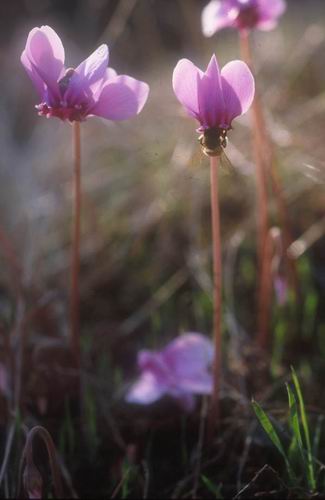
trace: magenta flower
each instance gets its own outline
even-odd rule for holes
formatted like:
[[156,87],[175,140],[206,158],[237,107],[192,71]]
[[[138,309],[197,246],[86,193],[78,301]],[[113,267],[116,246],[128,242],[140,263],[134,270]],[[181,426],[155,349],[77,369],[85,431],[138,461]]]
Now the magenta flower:
[[247,111],[253,101],[255,88],[253,75],[245,63],[238,60],[229,62],[220,71],[216,57],[213,54],[205,72],[203,72],[187,59],[180,60],[173,71],[173,88],[176,96],[186,110],[188,114],[198,120],[200,124],[199,132],[203,132],[208,137],[215,135],[225,140],[227,132],[231,127],[233,119]]
[[210,372],[213,358],[213,347],[209,339],[198,333],[186,333],[172,341],[163,349],[157,352],[142,350],[138,353],[138,366],[141,373],[139,378],[127,393],[126,400],[130,403],[145,405],[153,403],[164,396],[169,395],[178,401],[184,409],[189,411],[194,408],[194,394],[210,394],[212,390],[212,376]]
[[211,0],[209,4],[203,9],[202,16],[202,26],[203,34],[208,37],[213,35],[216,32],[224,28],[231,27],[241,30],[250,30],[255,28],[267,31],[276,27],[278,19],[284,12],[286,8],[285,0]]
[[47,25],[40,28],[35,28],[29,33],[25,49],[22,54],[21,60],[39,95],[41,102],[36,107],[40,115],[57,117],[63,120],[76,121],[83,121],[88,116],[94,115],[111,120],[124,120],[132,117],[141,111],[148,97],[149,88],[147,84],[125,75],[117,75],[115,71],[108,67],[109,52],[107,45],[103,44],[76,68],[64,68],[65,56],[64,48],[60,39],[54,30]]

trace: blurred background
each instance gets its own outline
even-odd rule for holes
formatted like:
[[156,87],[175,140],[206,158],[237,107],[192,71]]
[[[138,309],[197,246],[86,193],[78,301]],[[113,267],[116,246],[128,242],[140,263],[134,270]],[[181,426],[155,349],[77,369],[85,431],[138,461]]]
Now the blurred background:
[[[198,147],[195,121],[186,117],[173,93],[171,83],[173,69],[179,59],[185,56],[204,69],[214,51],[221,65],[240,56],[236,31],[225,30],[206,40],[201,33],[201,12],[208,0],[4,0],[0,2],[0,328],[3,348],[10,333],[15,342],[15,329],[21,318],[21,303],[17,298],[17,283],[22,283],[24,292],[24,353],[21,409],[28,425],[41,422],[53,435],[72,475],[78,472],[78,485],[85,494],[98,486],[98,463],[107,495],[107,471],[110,466],[110,488],[118,465],[114,449],[124,459],[129,449],[125,444],[138,439],[139,449],[147,451],[147,439],[153,421],[145,408],[140,414],[122,402],[125,389],[136,373],[136,354],[140,348],[158,348],[183,331],[198,331],[210,336],[212,329],[212,304],[209,166]],[[280,303],[274,293],[270,323],[270,350],[262,356],[249,349],[256,334],[256,193],[249,113],[236,121],[226,151],[233,168],[220,169],[220,186],[224,273],[224,303],[223,326],[228,349],[224,351],[230,413],[237,426],[247,414],[253,387],[256,398],[273,396],[278,387],[276,378],[288,372],[291,363],[303,374],[309,404],[319,405],[324,377],[325,335],[325,221],[324,198],[325,170],[325,0],[291,0],[276,30],[267,33],[257,32],[252,36],[257,82],[289,213],[294,243],[291,250],[299,271],[300,301],[295,301],[290,291],[286,303]],[[72,197],[72,129],[69,124],[36,115],[37,95],[19,60],[30,29],[47,23],[57,31],[65,46],[67,66],[76,66],[103,42],[110,47],[110,67],[149,83],[152,91],[141,115],[129,121],[117,123],[91,118],[82,124],[82,187],[83,195],[81,268],[82,381],[84,393],[83,424],[90,441],[80,440],[72,422],[75,414],[68,398],[76,398],[67,346]],[[157,492],[166,482],[161,460],[165,459],[164,467],[176,459],[174,442],[181,433],[175,426],[175,437],[167,432],[157,437]],[[9,421],[4,399],[0,397],[0,426]],[[229,462],[238,464],[237,448],[226,445],[225,456],[234,450]],[[270,207],[273,226],[280,224],[272,199]],[[175,414],[161,412],[162,427]],[[189,439],[196,443],[197,422]],[[125,473],[121,465],[115,481]],[[274,379],[267,379],[270,366]],[[118,427],[124,425],[122,438]],[[5,360],[1,349],[0,364]]]
[[[147,105],[138,117],[127,122],[113,123],[93,118],[82,124],[82,174],[83,196],[82,250],[82,328],[85,354],[104,349],[106,357],[114,352],[114,362],[134,372],[136,351],[140,347],[161,345],[181,331],[192,330],[210,334],[212,317],[210,259],[209,173],[207,160],[200,155],[197,142],[196,123],[186,117],[172,91],[171,78],[173,69],[180,58],[187,57],[204,69],[214,51],[222,64],[239,56],[237,33],[227,29],[207,40],[201,33],[200,17],[207,0],[13,0],[0,2],[0,58],[1,62],[0,97],[0,220],[2,235],[0,272],[2,300],[0,314],[4,325],[10,322],[15,309],[14,275],[21,272],[32,309],[37,303],[49,308],[30,337],[39,346],[50,338],[65,338],[67,330],[67,305],[72,194],[72,130],[69,124],[38,117],[34,106],[37,102],[36,93],[19,61],[29,30],[46,23],[55,29],[64,43],[67,66],[76,66],[104,41],[110,47],[110,65],[120,73],[125,73],[150,83],[151,91]],[[298,241],[298,253],[309,298],[304,307],[309,311],[303,341],[284,353],[291,361],[299,348],[302,359],[325,349],[324,311],[321,307],[325,284],[324,219],[325,148],[323,133],[325,125],[325,66],[323,62],[325,43],[325,5],[323,0],[291,0],[277,29],[269,33],[256,32],[253,41],[258,87],[264,105],[269,132],[273,140],[294,236]],[[253,337],[256,326],[255,297],[256,268],[255,247],[255,182],[250,140],[250,121],[248,115],[236,121],[227,151],[235,172],[221,171],[221,211],[225,266],[226,328],[231,337],[234,319],[242,334]],[[276,311],[289,342],[297,325],[288,312]]]

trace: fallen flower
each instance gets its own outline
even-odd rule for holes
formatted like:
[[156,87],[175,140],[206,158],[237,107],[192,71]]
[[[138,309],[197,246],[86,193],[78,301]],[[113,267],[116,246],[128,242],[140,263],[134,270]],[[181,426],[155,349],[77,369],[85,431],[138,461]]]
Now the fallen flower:
[[21,56],[21,61],[34,85],[42,102],[36,106],[39,114],[49,117],[57,117],[63,120],[76,121],[84,121],[86,117],[94,115],[111,120],[124,120],[132,117],[141,111],[147,99],[150,87],[145,83],[126,75],[117,75],[113,69],[108,67],[109,53],[107,45],[103,44],[76,68],[64,68],[65,52],[61,40],[53,29],[48,26],[43,26],[39,28],[35,28],[29,33],[25,49]]
[[284,12],[286,8],[285,0],[211,0],[207,6],[202,10],[202,30],[204,35],[208,37],[220,30],[224,28],[230,27],[242,30],[250,30],[255,28],[266,31],[271,30],[276,27],[278,19]]
[[139,378],[130,389],[126,396],[126,402],[144,405],[153,403],[164,396],[169,395],[178,401],[184,409],[189,411],[193,409],[195,401],[194,394],[212,394],[212,377],[210,370],[213,359],[213,347],[211,341],[206,337],[198,333],[186,333],[176,338],[160,351],[141,350],[138,354],[138,367],[141,373]]

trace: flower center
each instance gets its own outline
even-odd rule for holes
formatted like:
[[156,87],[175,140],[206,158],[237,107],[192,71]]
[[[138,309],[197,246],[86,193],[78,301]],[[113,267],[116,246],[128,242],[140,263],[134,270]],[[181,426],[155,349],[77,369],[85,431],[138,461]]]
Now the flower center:
[[64,76],[60,79],[58,83],[61,95],[63,97],[69,85],[70,81],[72,77],[75,73],[75,69],[73,68],[69,68],[67,69],[66,70]]
[[43,102],[35,106],[38,112],[39,116],[45,116],[48,118],[52,117],[56,117],[64,121],[68,120],[69,122],[78,121],[84,121],[87,115],[87,110],[88,108],[87,103],[77,104],[70,106],[64,106],[54,107],[50,106],[45,102]]
[[213,127],[204,130],[202,135],[198,139],[202,149],[203,153],[208,156],[220,156],[223,150],[227,145],[227,129],[217,127]]
[[259,19],[259,14],[257,4],[253,1],[243,3],[241,2],[240,6],[240,10],[237,19],[237,24],[240,29],[250,29],[255,27]]

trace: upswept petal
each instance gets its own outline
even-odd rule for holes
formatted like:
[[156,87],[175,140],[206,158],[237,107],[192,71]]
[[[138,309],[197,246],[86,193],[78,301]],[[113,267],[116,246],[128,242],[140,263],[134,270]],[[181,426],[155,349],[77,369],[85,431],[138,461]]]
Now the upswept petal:
[[236,117],[246,112],[252,103],[255,91],[255,85],[253,76],[249,68],[244,62],[237,60],[230,62],[223,67],[221,71],[222,86],[225,105],[225,114],[224,119],[226,124],[231,125],[231,121]]
[[86,59],[76,68],[73,75],[69,81],[68,89],[65,95],[65,99],[73,104],[77,104],[87,96],[87,98],[91,98],[94,93],[94,89],[99,89],[103,84],[109,57],[108,45],[104,44],[99,47]]
[[209,63],[206,71],[199,82],[198,97],[199,95],[199,114],[201,125],[209,127],[219,126],[224,113],[225,104],[222,91],[222,87],[219,67],[215,55],[213,55]]
[[185,108],[189,114],[199,120],[199,95],[198,88],[200,80],[204,73],[199,69],[190,61],[186,59],[181,59],[176,66],[173,73],[172,83],[174,92],[177,98]]
[[126,401],[130,403],[143,404],[145,405],[153,403],[159,399],[166,394],[166,387],[162,383],[158,382],[157,378],[149,371],[145,371],[147,372],[143,372],[138,381],[133,384],[130,389],[126,395]]
[[263,21],[259,20],[256,26],[259,30],[266,31],[270,31],[277,27],[277,20],[271,20]]
[[25,50],[24,50],[21,56],[21,61],[26,71],[33,83],[38,93],[41,100],[44,98],[45,86],[44,82],[40,77],[33,66],[32,65],[27,55]]
[[260,18],[261,22],[274,21],[284,13],[286,9],[286,4],[284,0],[258,0],[258,4],[260,14]]
[[103,79],[96,82],[90,86],[90,87],[95,103],[98,99],[103,86],[108,80],[111,80],[117,76],[117,72],[112,68],[108,66],[105,71]]
[[109,56],[109,52],[107,44],[103,44],[99,47],[86,59],[75,69],[76,73],[90,85],[103,78],[105,74],[108,64]]
[[231,15],[232,7],[227,4],[227,2],[223,2],[218,0],[213,0],[203,8],[201,21],[202,25],[202,31],[205,37],[210,37],[219,30],[231,26],[233,23],[233,18]]
[[59,95],[59,92],[57,83],[59,78],[62,73],[64,66],[64,49],[60,39],[53,29],[48,26],[43,26],[40,28],[35,28],[29,33],[25,49],[25,53],[31,64],[34,69],[49,88],[53,94]]
[[201,376],[203,373],[203,378],[208,373],[208,369],[212,363],[213,357],[213,347],[211,341],[206,337],[198,333],[187,333],[178,337],[169,344],[162,352],[163,359],[167,367],[169,367],[170,371],[176,379],[178,383],[186,379],[194,379]]
[[132,117],[140,113],[147,99],[149,91],[149,86],[145,83],[135,79],[126,75],[120,75],[107,81],[103,86],[99,95],[98,100],[94,106],[89,111],[89,113],[111,120],[124,120]]
[[110,67],[108,67],[105,72],[104,78],[105,80],[109,80],[117,76],[117,74],[116,70]]

